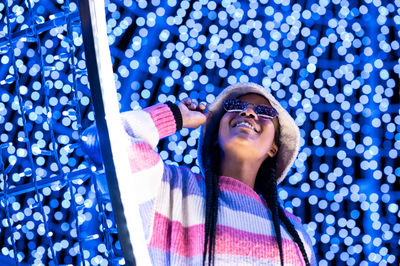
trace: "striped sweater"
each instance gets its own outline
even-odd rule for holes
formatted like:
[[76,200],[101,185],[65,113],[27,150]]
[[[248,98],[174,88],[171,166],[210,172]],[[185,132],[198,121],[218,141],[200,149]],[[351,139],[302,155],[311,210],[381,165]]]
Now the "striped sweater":
[[[130,139],[129,159],[131,167],[131,178],[139,179],[141,185],[134,190],[140,200],[139,207],[146,240],[153,265],[202,265],[202,259],[204,240],[205,206],[205,186],[204,177],[191,171],[186,167],[178,167],[170,165],[165,165],[159,155],[154,150],[160,139],[175,133],[176,129],[176,121],[170,108],[164,104],[159,104],[142,110],[126,112],[122,114],[123,125]],[[219,210],[216,235],[215,260],[215,265],[280,265],[280,260],[278,246],[274,234],[271,214],[264,201],[254,190],[238,180],[225,176],[220,176],[220,182]],[[283,249],[285,265],[305,265],[304,260],[298,247],[282,225],[281,228]],[[311,265],[316,265],[315,257],[310,239],[298,218],[288,212],[286,213],[298,232],[305,246]],[[130,211],[125,206],[125,212]]]

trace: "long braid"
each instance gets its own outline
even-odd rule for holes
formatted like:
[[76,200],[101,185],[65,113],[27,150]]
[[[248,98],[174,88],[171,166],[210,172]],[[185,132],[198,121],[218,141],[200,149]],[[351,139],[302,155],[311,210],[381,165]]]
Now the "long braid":
[[210,231],[210,235],[213,236],[210,242],[210,246],[209,253],[210,254],[209,259],[209,265],[214,265],[214,261],[215,247],[216,242],[215,239],[217,226],[218,208],[219,204],[218,200],[219,194],[218,181],[218,177],[215,173],[213,180],[212,178],[212,201],[216,204],[212,204],[213,208],[211,212],[212,216],[212,226]]
[[263,174],[263,178],[257,178],[255,188],[260,188],[262,196],[264,197],[270,210],[272,214],[272,219],[275,233],[279,250],[280,260],[282,266],[284,265],[284,261],[282,243],[282,237],[280,228],[279,209],[279,205],[278,200],[276,176],[275,167],[269,167],[272,165],[276,165],[276,157],[273,157],[266,160],[267,163],[263,163],[260,169],[259,174],[264,173],[265,168],[268,168],[269,172],[268,179]]
[[206,195],[206,203],[205,232],[205,236],[203,256],[203,266],[206,262],[206,257],[208,253],[208,265],[213,265],[214,263],[215,240],[217,219],[218,215],[218,176],[212,171],[205,171]]
[[204,153],[207,157],[204,156],[205,171],[204,172],[206,189],[205,218],[204,246],[203,255],[203,265],[206,265],[206,259],[208,254],[208,265],[214,265],[215,241],[217,224],[218,212],[219,182],[218,178],[220,157],[220,152],[218,146],[212,144],[212,140],[215,140],[218,132],[214,128],[214,132],[210,130],[211,136],[205,136],[205,146]]
[[307,266],[311,264],[310,263],[306,252],[303,244],[297,231],[284,212],[283,208],[279,206],[279,216],[281,220],[284,224],[287,230],[294,240],[300,249]]
[[206,190],[205,217],[205,238],[204,242],[203,261],[203,265],[205,265],[207,252],[211,237],[210,233],[213,221],[212,209],[213,210],[212,204],[213,206],[212,197],[212,193],[210,193],[212,190],[212,182],[210,182],[206,174],[205,182],[206,186]]
[[[275,233],[277,236],[278,247],[281,238],[278,234],[276,229],[275,220],[283,223],[288,232],[292,237],[294,241],[298,246],[300,250],[305,261],[306,265],[310,265],[310,263],[305,250],[303,242],[301,240],[297,231],[284,212],[278,201],[277,192],[277,180],[275,171],[276,161],[276,156],[272,158],[267,158],[261,166],[259,171],[257,177],[255,185],[255,190],[262,195],[265,199],[269,208],[271,210]],[[280,248],[281,264],[283,266],[283,254]],[[277,220],[274,216],[278,216]],[[277,214],[275,210],[275,209],[277,209]],[[280,229],[279,232],[280,235]]]
[[[272,179],[272,199],[271,204],[273,201],[273,205],[271,207],[272,211],[273,209],[273,214],[272,219],[273,217],[274,230],[276,234],[280,255],[281,265],[283,266],[284,264],[283,252],[282,243],[282,239],[280,227],[279,210],[279,206],[277,194],[277,184],[276,179]],[[275,170],[272,171],[275,172]]]

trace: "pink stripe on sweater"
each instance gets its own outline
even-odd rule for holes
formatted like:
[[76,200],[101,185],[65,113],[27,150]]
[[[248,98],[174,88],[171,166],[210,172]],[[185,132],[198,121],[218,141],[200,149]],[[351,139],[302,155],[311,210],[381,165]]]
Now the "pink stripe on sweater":
[[151,149],[150,145],[148,143],[144,142],[138,142],[136,143],[131,143],[131,149],[129,149],[129,161],[132,173],[134,173],[138,172],[142,170],[148,169],[156,165],[161,159],[157,153]]
[[235,179],[231,177],[223,176],[218,177],[220,178],[219,187],[221,191],[226,191],[241,194],[249,197],[254,199],[263,204],[264,204],[259,195],[250,187],[240,181]]
[[166,217],[161,214],[156,212],[154,219],[154,224],[152,238],[150,242],[150,246],[167,252],[174,253],[181,256],[188,257],[192,257],[196,256],[201,255],[203,251],[204,233],[204,224],[196,225],[188,227],[183,227],[181,223],[176,221],[171,221]]
[[[275,236],[257,234],[251,233],[225,226],[217,225],[217,232],[218,236],[216,246],[216,254],[226,254],[251,257],[279,262],[280,260],[279,251]],[[295,242],[286,239],[282,239],[282,244],[285,262],[296,265],[302,265],[303,261],[302,256]]]
[[160,139],[173,134],[176,132],[176,124],[175,119],[172,112],[168,106],[169,105],[163,104],[158,104],[153,106],[152,106],[142,109],[145,111],[149,113],[158,131]]
[[[221,191],[226,191],[241,194],[249,197],[254,199],[268,207],[266,202],[264,202],[256,192],[250,187],[240,181],[230,177],[224,176],[220,176],[220,180],[219,185]],[[302,223],[301,222],[298,217],[297,217],[291,213],[285,210],[284,209],[285,214],[292,219],[296,220],[298,223]]]
[[[204,242],[204,224],[187,227],[183,227],[181,223],[176,221],[170,221],[167,217],[155,212],[153,235],[150,242],[150,246],[164,251],[186,257],[192,257],[202,255]],[[264,235],[251,233],[225,226],[217,225],[217,232],[215,254],[246,256],[279,262],[280,260],[276,239],[274,236]],[[296,244],[292,240],[282,239],[285,262],[297,265],[302,265],[303,261],[301,254]]]

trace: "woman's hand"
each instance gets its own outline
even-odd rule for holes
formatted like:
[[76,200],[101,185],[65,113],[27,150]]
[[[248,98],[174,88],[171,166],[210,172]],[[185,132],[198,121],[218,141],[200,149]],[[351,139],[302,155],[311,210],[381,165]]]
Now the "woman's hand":
[[202,104],[196,104],[191,98],[187,97],[188,98],[184,98],[178,105],[178,109],[179,107],[182,117],[182,126],[185,128],[196,128],[200,126],[205,123],[208,116],[208,112],[206,112],[206,110],[207,106],[201,103]]

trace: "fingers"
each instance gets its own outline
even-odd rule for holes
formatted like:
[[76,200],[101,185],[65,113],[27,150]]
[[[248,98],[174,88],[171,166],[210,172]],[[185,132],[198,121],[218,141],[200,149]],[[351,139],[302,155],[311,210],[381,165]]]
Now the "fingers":
[[182,100],[181,102],[187,106],[191,104],[192,103],[191,98],[187,97],[183,99]]
[[208,115],[208,108],[210,104],[202,102],[199,106],[198,109],[200,111],[204,114],[206,114],[207,117]]
[[188,97],[186,97],[181,101],[189,110],[194,111],[198,111],[203,112],[208,108],[209,104],[204,104],[206,103],[202,102],[199,104],[198,105],[197,101],[192,99]]
[[197,105],[191,98],[187,97],[185,98],[181,101],[189,110],[195,110],[197,107]]
[[198,109],[201,109],[199,110],[204,111],[206,109],[206,105],[204,103],[200,103],[198,107]]

